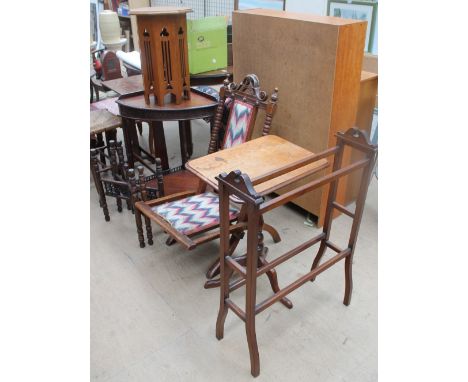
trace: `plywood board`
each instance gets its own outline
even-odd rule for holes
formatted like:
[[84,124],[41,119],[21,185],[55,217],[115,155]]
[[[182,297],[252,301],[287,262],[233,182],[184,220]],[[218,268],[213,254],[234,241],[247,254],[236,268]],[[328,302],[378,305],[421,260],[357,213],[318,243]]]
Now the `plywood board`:
[[[247,74],[254,73],[258,75],[262,89],[270,93],[275,86],[279,88],[279,106],[274,118],[271,132],[314,152],[320,152],[335,142],[333,133],[353,126],[355,120],[365,36],[365,22],[307,14],[270,10],[257,9],[246,11],[233,11],[233,53],[234,81],[240,81]],[[297,198],[295,203],[318,216],[322,199],[321,190]],[[253,136],[258,136],[261,130],[260,126],[261,114]]]

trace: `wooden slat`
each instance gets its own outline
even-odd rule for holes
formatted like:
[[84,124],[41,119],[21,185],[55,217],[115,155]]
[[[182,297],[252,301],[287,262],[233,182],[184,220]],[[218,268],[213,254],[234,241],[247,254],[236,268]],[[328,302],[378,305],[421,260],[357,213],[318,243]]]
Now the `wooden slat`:
[[[216,178],[222,172],[228,173],[234,170],[239,170],[247,174],[253,179],[263,178],[262,183],[255,186],[255,190],[262,195],[272,192],[292,182],[321,170],[328,165],[327,160],[318,158],[313,153],[274,135],[267,135],[230,148],[188,161],[185,167],[205,182],[217,190],[218,184]],[[305,164],[307,160],[314,163]],[[244,159],[248,157],[248,162]]]
[[[220,231],[219,229],[215,232],[211,232],[204,235],[196,238],[192,238],[192,236],[195,236],[201,233],[203,232],[201,231],[187,236],[191,237],[196,244],[199,245],[217,238],[220,237]],[[246,227],[246,223],[236,223],[238,224],[234,224],[229,227],[229,232],[230,232],[241,229],[245,229]],[[211,230],[215,228],[216,227],[211,227],[206,230]]]
[[257,277],[272,269],[286,261],[292,257],[300,253],[322,240],[326,236],[325,233],[322,233],[305,242],[284,254],[277,258],[271,261],[267,265],[260,268],[257,273]]
[[334,251],[338,253],[344,252],[343,251],[343,250],[330,241],[328,239],[325,243],[327,247],[328,247]]
[[315,277],[336,263],[344,258],[351,253],[349,248],[342,252],[327,261],[318,267],[304,275],[286,287],[277,292],[272,296],[266,299],[260,303],[256,305],[256,309],[255,313],[257,314],[261,312],[276,302]]
[[242,320],[245,322],[246,320],[246,316],[244,311],[230,299],[229,298],[225,300],[226,305]]
[[[324,151],[318,154],[311,153],[303,158],[291,163],[285,165],[269,172],[261,175],[252,179],[251,178],[253,185],[257,185],[268,181],[272,179],[276,178],[312,163],[318,161],[334,154],[338,151],[338,147],[335,146]],[[327,167],[329,162],[325,162],[320,164],[316,170],[318,171]],[[309,176],[311,174],[306,174],[302,177]]]
[[229,291],[233,291],[239,288],[244,285],[245,285],[246,281],[246,279],[245,278],[241,278],[234,281],[229,284]]
[[182,192],[170,195],[156,199],[144,202],[140,202],[138,203],[143,203],[150,207],[151,207],[169,202],[187,197],[197,194],[193,191],[185,191],[183,192]]
[[290,201],[295,198],[300,196],[310,191],[326,184],[338,178],[346,175],[356,170],[365,166],[369,161],[368,159],[364,159],[341,169],[331,173],[319,179],[308,183],[291,191],[287,192],[280,196],[273,199],[262,204],[260,211],[263,214],[273,209]]
[[353,213],[347,209],[342,205],[336,202],[333,202],[332,204],[334,208],[335,208],[341,212],[352,218],[354,218],[354,213]]
[[226,256],[225,259],[226,264],[232,269],[244,277],[246,276],[246,269],[245,267],[240,265],[237,261],[230,256]]
[[196,248],[196,243],[186,236],[179,232],[160,216],[154,213],[150,207],[142,202],[135,203],[135,207],[139,209],[143,214],[161,226],[162,229],[167,232],[175,239],[189,250]]

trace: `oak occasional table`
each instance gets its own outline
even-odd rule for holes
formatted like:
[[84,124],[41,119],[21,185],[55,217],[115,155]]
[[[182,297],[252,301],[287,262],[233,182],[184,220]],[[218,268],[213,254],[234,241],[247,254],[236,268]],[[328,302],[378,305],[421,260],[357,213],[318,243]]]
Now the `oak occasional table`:
[[[215,189],[218,190],[218,182],[216,178],[219,174],[239,170],[247,174],[254,180],[276,172],[284,167],[292,165],[313,155],[313,153],[282,138],[274,135],[267,135],[228,149],[223,150],[186,162],[186,169]],[[259,195],[264,196],[305,177],[319,172],[328,166],[328,160],[323,159],[291,171],[285,174],[271,179],[257,185],[255,189]],[[205,288],[219,287],[219,280],[212,280],[205,282]],[[245,256],[239,256],[238,261],[245,261]]]
[[[193,151],[193,147],[190,123],[191,119],[198,119],[198,117],[192,117],[190,114],[195,111],[193,107],[184,101],[180,106],[172,108],[170,104],[160,108],[146,107],[146,105],[138,105],[138,102],[131,101],[131,106],[126,107],[127,114],[123,118],[136,119],[135,115],[141,115],[150,113],[154,118],[150,120],[140,119],[149,122],[152,136],[154,135],[155,150],[156,156],[161,158],[163,169],[165,172],[169,172],[169,168],[163,126],[163,121],[176,120],[184,122],[179,123],[180,142],[182,151],[186,150],[186,157],[182,152],[182,162],[185,163],[188,157],[192,155]],[[136,95],[143,92],[143,80],[141,75],[135,75],[128,77],[105,81],[102,82],[102,86],[107,90],[111,90],[122,96],[131,94]],[[191,75],[190,80],[192,86],[205,85],[222,84],[227,77],[232,78],[232,66],[227,68]],[[207,115],[199,118],[211,118],[215,110],[215,106],[212,111],[206,114],[202,113],[200,114]],[[170,119],[164,119],[160,117],[163,113],[171,117]],[[132,143],[137,151],[141,151],[134,142]],[[176,119],[183,114],[185,119]],[[133,139],[137,139],[137,135],[132,135]],[[195,89],[192,93],[200,94]],[[211,109],[209,105],[205,105],[207,109]],[[120,97],[125,100],[126,103],[126,97]],[[146,112],[144,112],[143,108],[147,108]],[[134,110],[129,110],[132,106]]]
[[[276,302],[280,302],[289,308],[293,304],[285,297],[343,260],[345,285],[343,302],[346,306],[350,304],[353,286],[352,267],[355,248],[369,184],[377,157],[377,146],[371,143],[366,132],[355,128],[351,128],[344,132],[337,132],[336,137],[336,145],[316,154],[309,152],[276,137],[265,137],[252,142],[250,149],[243,149],[234,155],[227,153],[223,158],[212,156],[210,161],[198,161],[195,169],[199,173],[206,174],[206,178],[212,182],[213,170],[209,164],[215,160],[226,164],[226,170],[215,178],[218,182],[220,229],[220,246],[219,250],[220,262],[220,302],[216,324],[216,337],[219,341],[224,337],[225,321],[229,311],[233,312],[244,322],[250,358],[251,375],[256,378],[260,373],[260,360],[256,332],[256,316]],[[326,205],[326,212],[322,231],[317,235],[307,235],[305,241],[281,254],[268,263],[264,261],[266,250],[263,240],[263,215],[295,199],[324,186],[329,189]],[[274,294],[257,303],[257,278],[319,243],[321,243],[311,265],[307,272],[280,289],[277,283],[273,289]],[[232,199],[239,200],[245,212],[242,223],[247,225],[247,249],[242,263],[231,254],[232,229],[229,205]],[[325,158],[334,164],[332,170],[304,184],[296,184],[287,192],[268,200],[261,196],[267,192],[299,179],[295,173],[304,171],[305,167],[326,165]],[[352,210],[336,201],[339,181],[354,172],[362,172],[359,188],[359,194]],[[345,214],[352,220],[347,247],[336,243],[331,236],[334,212]],[[238,305],[230,296],[230,292],[245,284],[245,308]],[[360,151],[365,157],[350,164],[343,163],[344,151],[349,149]],[[270,162],[261,160],[267,155],[274,162],[267,168]],[[328,249],[336,254],[323,257]],[[238,168],[233,167],[234,162]]]

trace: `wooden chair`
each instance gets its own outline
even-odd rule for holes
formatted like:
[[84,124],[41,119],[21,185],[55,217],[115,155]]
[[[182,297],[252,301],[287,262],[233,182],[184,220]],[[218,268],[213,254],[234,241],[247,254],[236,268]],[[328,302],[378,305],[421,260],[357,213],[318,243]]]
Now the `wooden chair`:
[[[145,246],[141,217],[142,215],[159,225],[166,232],[171,235],[166,244],[170,244],[175,240],[189,250],[195,249],[198,245],[219,238],[219,199],[217,194],[206,190],[206,184],[201,182],[197,192],[184,192],[153,200],[144,199],[135,203],[135,217],[140,248]],[[271,97],[259,89],[259,81],[256,75],[250,74],[239,84],[231,83],[226,79],[220,90],[218,106],[216,111],[209,145],[208,154],[248,141],[252,135],[258,109],[262,109],[266,112],[261,135],[267,135],[270,131],[272,119],[276,110],[279,90],[275,88]],[[231,246],[232,253],[243,235],[246,225],[245,221],[231,227],[233,236]],[[224,107],[228,101],[231,105],[225,134],[221,148],[218,139],[221,130]],[[243,220],[238,206],[232,205],[230,211],[230,218],[232,222]],[[219,259],[207,270],[207,278],[211,279],[219,273]],[[262,222],[264,230],[270,233],[276,243],[281,240],[277,231],[271,226]],[[209,280],[204,287],[215,287],[219,285],[218,281]],[[274,285],[276,275],[271,274],[271,280]],[[153,245],[152,237],[148,237],[148,244]],[[147,226],[147,232],[152,231]]]
[[[144,189],[144,198],[156,199],[164,194],[164,189],[162,181],[162,169],[160,160],[156,160],[156,173],[149,176],[144,176],[144,170],[142,166],[137,166],[138,180],[134,169],[129,169],[127,164],[124,159],[122,142],[111,140],[108,145],[98,148],[91,149],[91,171],[99,198],[100,205],[103,211],[106,222],[110,220],[109,212],[106,197],[108,196],[116,198],[118,211],[122,212],[122,200],[126,201],[128,210],[134,210],[134,202],[142,198],[139,194],[141,188]],[[100,159],[103,157],[109,158],[110,166]],[[108,148],[109,154],[105,152]]]
[[[90,113],[90,144],[91,148],[96,148],[109,147],[109,142],[116,139],[117,133],[116,129],[121,126],[122,121],[120,117],[113,114],[106,110],[92,110]],[[100,159],[104,164],[107,158],[104,154],[104,150],[100,150]],[[103,141],[105,136],[105,142]]]
[[[102,67],[102,75],[99,79],[97,76],[91,77],[91,88],[96,94],[96,100],[99,101],[99,91],[106,92],[108,91],[102,86],[102,81],[112,80],[113,79],[122,78],[120,61],[116,55],[113,51],[103,51],[100,56],[101,63]],[[91,102],[93,102],[93,93],[91,93]]]

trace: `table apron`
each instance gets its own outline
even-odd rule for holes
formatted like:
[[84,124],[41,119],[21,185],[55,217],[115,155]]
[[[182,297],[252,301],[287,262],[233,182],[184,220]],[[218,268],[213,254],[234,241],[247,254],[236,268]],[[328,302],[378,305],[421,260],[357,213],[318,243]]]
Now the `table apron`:
[[129,119],[147,121],[179,121],[199,119],[212,118],[214,115],[217,106],[216,104],[209,108],[195,109],[188,111],[173,112],[175,111],[168,112],[166,111],[156,111],[139,110],[137,111],[133,108],[121,107],[123,106],[119,105],[119,112],[121,117]]

